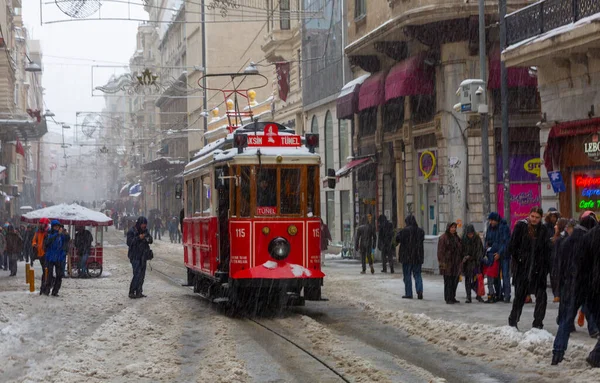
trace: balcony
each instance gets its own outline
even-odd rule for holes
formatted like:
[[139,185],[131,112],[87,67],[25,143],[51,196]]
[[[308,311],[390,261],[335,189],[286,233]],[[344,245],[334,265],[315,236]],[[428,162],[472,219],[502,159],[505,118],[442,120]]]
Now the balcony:
[[513,45],[528,39],[570,24],[577,22],[600,12],[600,1],[596,0],[543,0],[538,2],[506,16],[507,40],[507,45]]
[[284,61],[286,57],[288,60],[292,55],[293,49],[296,42],[293,38],[295,37],[299,39],[300,35],[298,27],[287,30],[276,29],[270,31],[265,37],[265,41],[261,48],[265,55],[266,58],[269,62]]

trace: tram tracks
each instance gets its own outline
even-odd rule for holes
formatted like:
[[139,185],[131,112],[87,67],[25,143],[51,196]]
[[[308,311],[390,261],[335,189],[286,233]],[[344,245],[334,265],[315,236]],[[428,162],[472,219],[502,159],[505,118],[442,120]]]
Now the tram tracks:
[[[352,381],[346,377],[344,373],[334,367],[329,363],[297,342],[273,327],[268,325],[256,318],[244,318],[244,321],[252,323],[257,326],[252,326],[252,332],[257,328],[264,330],[286,343],[290,345],[310,359],[318,363],[333,374],[340,381],[348,383]],[[182,279],[176,277],[171,274],[160,269],[159,265],[162,264],[171,267],[185,270],[185,267],[180,264],[177,264],[160,256],[156,256],[151,262],[151,271],[156,273],[164,280],[173,285],[189,291],[193,290],[192,287],[184,285]],[[157,261],[158,265],[153,262]]]

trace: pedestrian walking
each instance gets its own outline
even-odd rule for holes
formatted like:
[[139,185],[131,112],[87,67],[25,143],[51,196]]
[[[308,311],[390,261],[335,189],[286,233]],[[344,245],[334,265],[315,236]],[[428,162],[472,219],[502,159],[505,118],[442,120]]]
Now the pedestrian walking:
[[321,249],[320,247],[321,253],[321,266],[325,266],[325,254],[328,248],[329,243],[332,239],[330,232],[327,225],[324,222],[322,218],[320,218],[320,237],[321,245],[320,243]]
[[386,216],[382,214],[379,216],[378,221],[379,228],[378,233],[377,247],[380,251],[382,256],[382,273],[387,273],[387,264],[389,264],[391,274],[394,273],[394,248],[392,244],[394,235],[394,227],[392,223],[388,220]]
[[448,224],[445,233],[439,238],[437,255],[440,269],[440,274],[444,276],[444,298],[447,304],[461,303],[456,298],[456,292],[460,277],[462,257],[461,241],[457,234],[457,224],[453,222]]
[[162,226],[162,220],[159,215],[157,215],[154,220],[154,238],[156,238],[159,240],[161,240]]
[[147,228],[148,220],[141,215],[137,220],[135,225],[127,232],[128,257],[131,263],[133,271],[133,277],[130,284],[129,293],[129,298],[133,299],[147,297],[143,293],[143,286],[145,275],[147,260],[152,258],[150,246],[153,242],[153,238]]
[[462,267],[465,283],[466,299],[465,303],[472,303],[472,291],[476,291],[476,299],[481,302],[483,301],[482,297],[477,294],[477,286],[474,282],[474,278],[478,274],[478,270],[481,264],[481,261],[484,250],[482,241],[479,235],[475,231],[473,224],[468,224],[465,229],[462,239],[462,252],[463,256],[462,263]]
[[7,229],[6,240],[6,253],[9,258],[9,262],[10,276],[16,276],[17,270],[17,262],[22,252],[23,246],[23,241],[21,235],[16,231],[12,225],[8,225]]
[[[511,260],[507,250],[510,239],[510,230],[506,221],[496,212],[491,212],[488,217],[488,224],[484,242],[486,254],[490,248],[493,251],[488,258],[489,263],[488,267],[493,267],[488,270],[494,279],[493,290],[493,297],[492,301],[503,301],[510,304],[511,298]],[[494,264],[497,260],[497,265],[498,271],[496,272]],[[501,279],[498,277],[502,274]]]
[[77,253],[80,258],[79,269],[79,278],[89,278],[87,264],[90,254],[93,237],[90,231],[89,231],[83,226],[77,226],[76,229],[76,233],[74,242],[75,248]]
[[540,207],[533,207],[527,219],[519,221],[515,226],[510,242],[508,251],[512,258],[514,275],[515,295],[511,312],[508,321],[510,326],[517,328],[525,301],[527,295],[533,293],[536,297],[533,326],[535,328],[542,329],[546,311],[547,301],[546,284],[550,266],[550,249],[547,230],[541,223],[543,211]]
[[396,237],[396,241],[399,245],[399,249],[398,253],[399,261],[402,265],[403,277],[405,288],[405,295],[401,298],[410,299],[413,297],[412,282],[413,276],[415,281],[415,287],[418,299],[423,299],[423,284],[421,271],[424,260],[424,230],[419,227],[415,218],[413,215],[408,215],[405,219],[406,227],[399,231]]
[[361,256],[362,268],[361,274],[366,274],[366,264],[368,260],[370,267],[371,273],[374,274],[373,257],[374,248],[376,243],[376,231],[372,223],[372,217],[369,213],[367,217],[363,217],[361,224],[357,229],[355,243],[355,250],[360,252]]
[[[40,291],[40,295],[44,292],[46,287],[47,281],[47,264],[45,256],[45,250],[44,245],[45,239],[47,235],[48,230],[48,226],[50,222],[48,218],[41,218],[40,220],[32,241],[32,246],[34,250],[35,254],[35,258],[39,260],[42,269],[41,278]],[[31,263],[32,268],[33,266],[34,260],[32,258]]]
[[[559,266],[558,253],[562,244],[567,236],[567,232],[566,230],[569,220],[565,218],[560,218],[557,222],[554,228],[554,234],[551,240],[552,244],[551,263],[550,278],[553,295],[553,302],[560,302],[559,273]],[[571,228],[573,230],[577,222],[573,220],[573,224]]]
[[34,227],[30,225],[28,225],[26,229],[25,234],[23,238],[24,246],[23,244],[24,250],[23,250],[25,262],[28,263],[32,262],[32,260],[34,256],[34,250],[33,252],[32,242],[34,234],[35,234]]
[[59,290],[60,290],[64,273],[66,256],[70,240],[70,237],[58,220],[52,220],[50,224],[51,228],[46,236],[44,243],[45,254],[47,265],[48,273],[46,282],[43,293],[46,295],[52,294],[52,296],[58,297]]
[[3,227],[0,227],[0,266],[4,271],[8,270],[8,256],[6,252],[6,233]]
[[[584,295],[577,292],[577,274],[581,271],[584,249],[583,250],[584,243],[583,239],[587,233],[597,225],[597,221],[594,213],[589,210],[583,213],[579,224],[574,227],[571,234],[565,239],[557,255],[559,259],[556,263],[558,268],[556,271],[561,297],[557,321],[559,326],[555,339],[553,347],[553,352],[552,365],[556,365],[563,360],[568,344],[570,333],[575,330],[574,323],[579,308],[584,302]],[[593,325],[590,328],[590,332],[595,333],[599,332],[594,317],[588,313],[588,323]]]

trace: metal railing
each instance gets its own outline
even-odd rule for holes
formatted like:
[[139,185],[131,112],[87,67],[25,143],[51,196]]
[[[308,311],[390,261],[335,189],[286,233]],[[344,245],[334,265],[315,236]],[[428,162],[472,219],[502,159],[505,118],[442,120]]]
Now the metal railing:
[[512,45],[527,39],[541,34],[565,25],[572,23],[600,12],[600,1],[596,0],[542,0],[506,16],[507,45]]

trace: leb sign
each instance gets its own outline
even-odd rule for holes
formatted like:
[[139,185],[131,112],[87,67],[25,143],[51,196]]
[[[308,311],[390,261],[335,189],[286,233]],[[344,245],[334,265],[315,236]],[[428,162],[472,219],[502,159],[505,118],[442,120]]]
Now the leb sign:
[[591,161],[600,162],[600,149],[599,134],[594,132],[590,137],[584,144],[584,151]]

